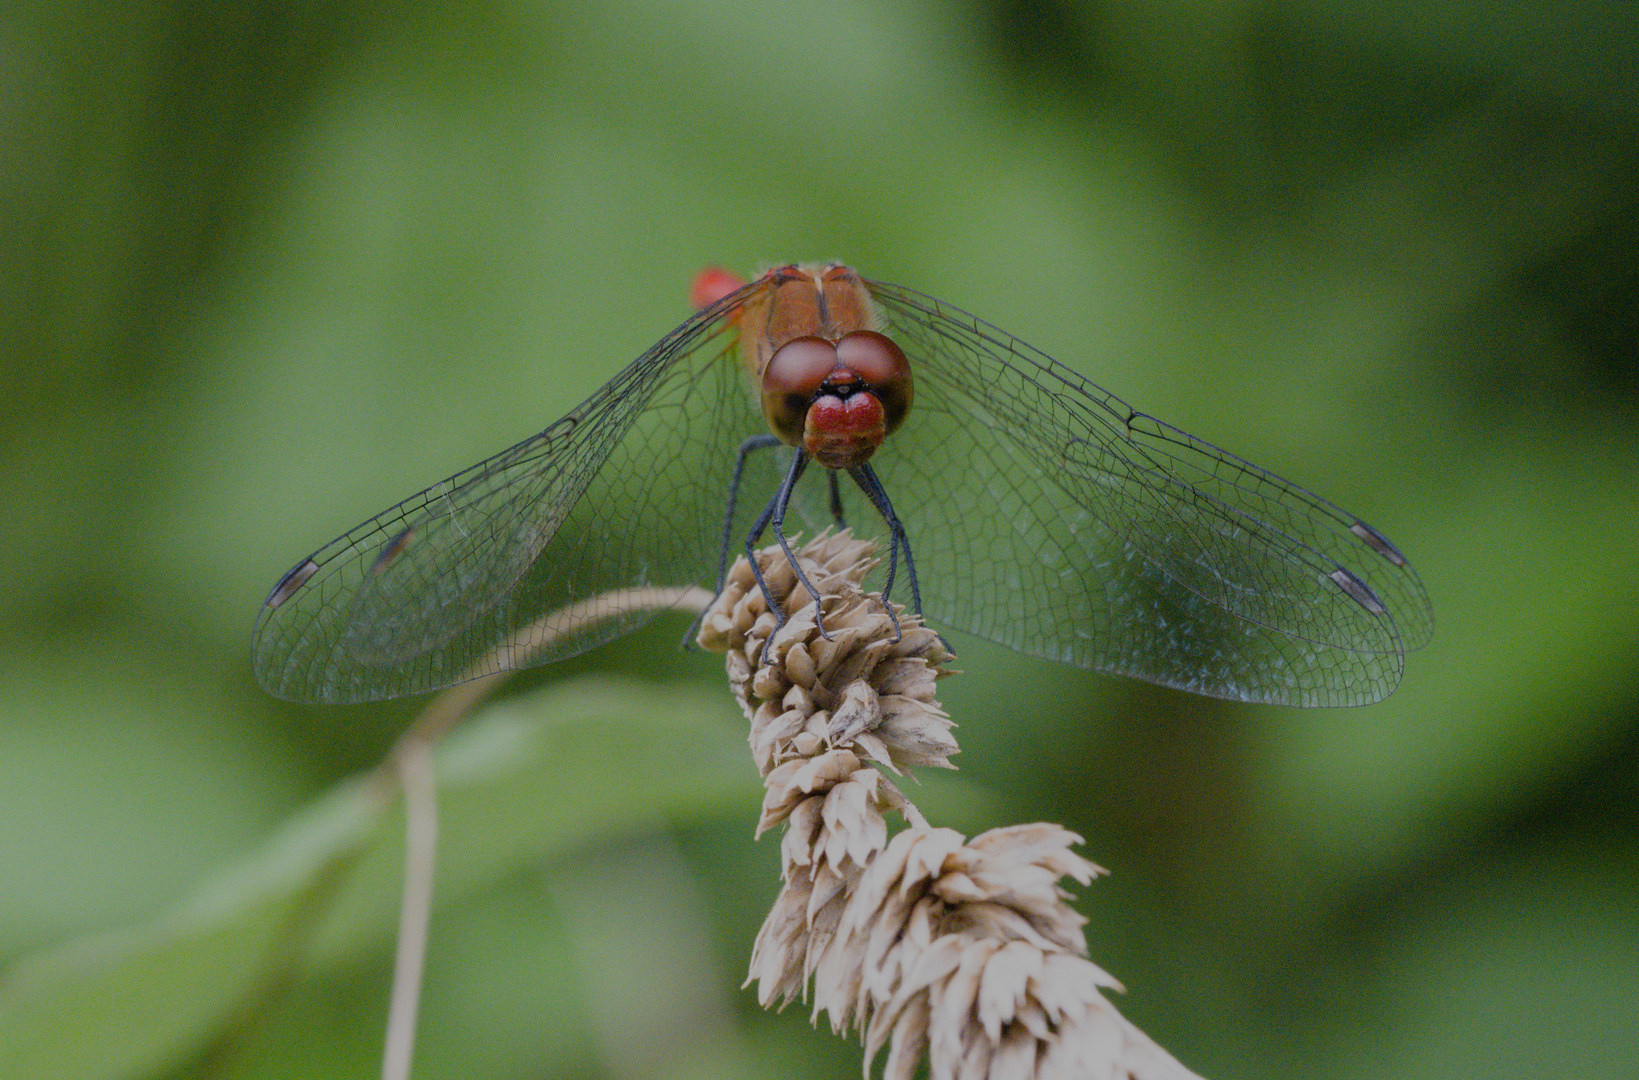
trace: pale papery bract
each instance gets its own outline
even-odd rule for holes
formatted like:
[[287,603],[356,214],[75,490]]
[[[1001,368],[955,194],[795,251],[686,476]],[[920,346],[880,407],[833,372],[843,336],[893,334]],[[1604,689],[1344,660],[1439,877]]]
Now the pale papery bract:
[[[925,1059],[931,1080],[1200,1080],[1124,1018],[1103,994],[1121,986],[1087,958],[1081,917],[1060,880],[1089,884],[1102,870],[1070,849],[1082,840],[1059,825],[1040,823],[994,829],[973,838],[929,825],[889,776],[916,767],[952,768],[954,724],[938,703],[935,684],[954,655],[917,617],[860,590],[865,575],[876,563],[874,546],[843,531],[824,533],[797,550],[798,566],[823,599],[823,614],[778,547],[757,553],[763,580],[789,617],[781,625],[745,559],[738,560],[698,633],[702,646],[724,653],[731,686],[751,725],[749,742],[766,790],[757,832],[785,823],[781,849],[783,886],[756,939],[748,976],[765,1008],[811,996],[813,1015],[827,1014],[836,1033],[861,1032],[867,1077],[883,1048],[886,1080],[910,1080]],[[892,834],[886,815],[894,810],[909,824]]]

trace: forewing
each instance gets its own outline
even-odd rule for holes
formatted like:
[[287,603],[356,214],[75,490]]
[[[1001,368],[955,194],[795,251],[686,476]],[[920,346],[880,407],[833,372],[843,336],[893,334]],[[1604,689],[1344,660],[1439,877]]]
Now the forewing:
[[925,611],[930,617],[1036,655],[1219,697],[1299,705],[1358,705],[1386,696],[1400,679],[1404,650],[1424,643],[1433,628],[1429,601],[1414,571],[1383,534],[1302,488],[1143,414],[1022,342],[948,305],[901,287],[867,283],[913,369],[916,397],[910,416],[871,461],[907,528],[916,559]]
[[[633,590],[713,583],[735,447],[763,428],[734,356],[735,332],[724,315],[761,285],[754,283],[680,326],[568,415],[531,438],[422,492],[344,534],[298,565],[275,588],[259,615],[254,642],[256,676],[272,694],[302,702],[358,702],[425,692],[493,671],[543,663],[578,653],[648,622],[668,601],[647,602]],[[560,613],[546,646],[523,648],[522,633],[550,613]]]

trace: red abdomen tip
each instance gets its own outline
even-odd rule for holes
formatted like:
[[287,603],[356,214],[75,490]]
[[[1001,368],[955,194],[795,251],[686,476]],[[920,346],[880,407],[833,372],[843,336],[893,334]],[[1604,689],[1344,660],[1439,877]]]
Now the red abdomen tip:
[[690,297],[692,306],[698,311],[710,306],[745,284],[745,280],[728,271],[715,267],[711,267],[699,272],[692,285]]

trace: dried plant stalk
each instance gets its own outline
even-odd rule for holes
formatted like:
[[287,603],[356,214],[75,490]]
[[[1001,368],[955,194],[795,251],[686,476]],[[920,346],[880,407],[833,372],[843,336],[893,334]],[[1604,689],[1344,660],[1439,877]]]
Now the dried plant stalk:
[[[969,840],[953,830],[931,827],[888,776],[916,766],[947,768],[958,747],[934,689],[952,656],[938,636],[896,606],[899,630],[881,598],[861,592],[863,577],[876,562],[874,545],[843,532],[822,534],[797,552],[804,573],[825,599],[824,637],[814,602],[777,546],[758,553],[759,568],[789,619],[779,627],[747,562],[741,558],[700,629],[700,644],[725,654],[732,689],[751,723],[750,748],[767,787],[757,834],[783,822],[782,889],[758,936],[748,975],[765,1007],[812,995],[813,1019],[825,1012],[838,1035],[857,1029],[864,1040],[866,1075],[883,1047],[887,1080],[908,1080],[926,1058],[931,1080],[1021,1080],[1025,1078],[1199,1080],[1116,1011],[1101,991],[1121,986],[1087,958],[1083,924],[1058,882],[1066,876],[1085,886],[1102,870],[1070,850],[1081,838],[1058,825],[1032,824],[992,830]],[[898,811],[909,825],[890,837],[890,811]]]

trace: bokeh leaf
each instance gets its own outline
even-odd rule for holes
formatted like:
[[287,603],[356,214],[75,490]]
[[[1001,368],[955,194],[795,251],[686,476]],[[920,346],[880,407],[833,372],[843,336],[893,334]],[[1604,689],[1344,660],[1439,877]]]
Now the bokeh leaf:
[[[143,927],[91,937],[26,957],[0,978],[0,1074],[10,1079],[136,1076],[197,1054],[212,1043],[232,1043],[234,1025],[251,1019],[293,972],[335,964],[385,940],[395,923],[403,822],[389,788],[365,776],[348,781],[292,817],[267,844],[199,887],[192,896]],[[441,746],[437,755],[441,820],[439,898],[447,900],[471,894],[539,860],[662,823],[713,815],[737,806],[752,814],[760,793],[730,706],[702,693],[591,680],[554,687],[489,709]]]

